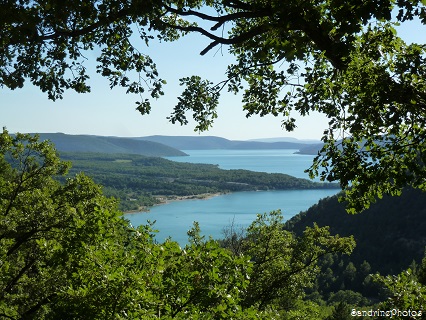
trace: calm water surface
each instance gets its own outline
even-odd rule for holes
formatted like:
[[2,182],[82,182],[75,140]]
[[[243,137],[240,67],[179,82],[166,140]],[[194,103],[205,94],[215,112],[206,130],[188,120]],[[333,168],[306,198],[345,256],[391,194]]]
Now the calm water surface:
[[285,221],[301,211],[305,210],[323,198],[336,194],[340,190],[292,190],[290,191],[260,191],[240,192],[222,195],[204,200],[196,200],[174,201],[167,204],[152,207],[149,213],[139,213],[126,215],[133,225],[145,224],[147,220],[156,221],[155,228],[160,231],[157,236],[157,240],[161,242],[169,236],[181,244],[185,244],[187,240],[186,232],[190,229],[194,221],[198,221],[203,234],[210,235],[214,238],[221,238],[223,228],[227,226],[233,221],[236,225],[247,226],[256,218],[256,214],[281,209],[285,219]]
[[222,169],[243,169],[262,172],[273,173],[282,173],[291,175],[300,178],[308,178],[308,175],[303,171],[309,168],[314,157],[313,155],[304,155],[294,154],[299,150],[287,149],[282,150],[182,150],[190,156],[180,157],[166,157],[168,159],[179,162],[201,163],[214,164],[218,165]]
[[[224,228],[234,220],[234,224],[246,227],[256,218],[256,214],[281,209],[286,220],[298,213],[309,208],[323,198],[336,194],[339,190],[307,190],[240,192],[222,195],[203,200],[196,200],[174,201],[166,204],[153,207],[149,212],[130,214],[127,217],[133,225],[146,224],[147,220],[156,221],[155,228],[160,231],[157,235],[157,240],[161,242],[169,237],[183,245],[187,242],[186,232],[190,229],[194,221],[199,221],[203,235],[220,238]],[[244,169],[272,173],[283,173],[302,178],[307,178],[307,174],[302,172],[309,167],[314,156],[293,154],[297,150],[184,150],[190,157],[170,157],[167,159],[182,162],[217,164],[221,169]]]

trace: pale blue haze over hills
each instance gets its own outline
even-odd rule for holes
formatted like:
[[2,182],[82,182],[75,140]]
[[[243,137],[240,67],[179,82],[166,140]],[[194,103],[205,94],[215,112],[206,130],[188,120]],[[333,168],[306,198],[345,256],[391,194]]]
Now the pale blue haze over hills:
[[92,135],[70,135],[62,133],[39,133],[41,140],[49,140],[53,142],[58,151],[69,152],[87,152],[110,153],[120,153],[139,154],[149,156],[185,156],[186,154],[180,150],[270,150],[276,150],[291,149],[296,151],[305,149],[307,148],[316,152],[320,147],[316,144],[309,143],[295,139],[291,139],[291,141],[276,141],[283,138],[273,138],[272,142],[256,141],[243,141],[229,140],[224,138],[212,136],[165,136],[129,137],[100,136]]

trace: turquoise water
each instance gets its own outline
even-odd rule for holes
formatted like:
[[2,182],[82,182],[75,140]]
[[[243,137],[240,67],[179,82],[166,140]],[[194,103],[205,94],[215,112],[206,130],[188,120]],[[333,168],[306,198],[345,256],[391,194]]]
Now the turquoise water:
[[161,242],[170,236],[181,244],[185,244],[187,240],[186,232],[190,229],[194,221],[198,221],[203,234],[207,236],[211,235],[214,239],[222,237],[222,230],[233,221],[235,225],[248,226],[256,217],[257,213],[269,212],[273,210],[281,209],[285,219],[285,221],[301,211],[305,210],[323,198],[336,194],[340,190],[292,190],[290,191],[264,191],[240,192],[218,196],[204,200],[194,200],[176,201],[166,204],[153,207],[149,212],[132,214],[126,215],[133,225],[145,224],[147,220],[156,221],[155,228],[160,231],[157,236],[157,240]]
[[298,150],[288,149],[282,150],[182,150],[190,156],[187,157],[167,157],[167,159],[179,162],[201,163],[216,164],[222,169],[243,169],[262,172],[273,173],[282,173],[291,175],[300,178],[308,178],[308,175],[303,171],[310,168],[314,155],[304,155],[294,154]]
[[[182,245],[187,242],[186,232],[190,229],[194,221],[198,221],[203,234],[215,238],[220,238],[224,228],[234,221],[234,225],[247,226],[256,218],[256,214],[281,209],[286,220],[298,213],[307,209],[323,198],[336,194],[339,190],[300,190],[240,192],[222,195],[202,200],[196,200],[174,201],[166,204],[153,207],[149,212],[138,213],[126,215],[133,225],[146,224],[147,220],[156,221],[155,228],[160,231],[157,235],[157,240],[161,242],[170,236],[173,240],[177,241]],[[256,171],[285,173],[302,178],[307,178],[307,174],[303,172],[311,164],[313,156],[300,155],[294,154],[295,150],[184,150],[190,157],[171,157],[167,159],[183,162],[218,164],[221,169],[244,169]]]

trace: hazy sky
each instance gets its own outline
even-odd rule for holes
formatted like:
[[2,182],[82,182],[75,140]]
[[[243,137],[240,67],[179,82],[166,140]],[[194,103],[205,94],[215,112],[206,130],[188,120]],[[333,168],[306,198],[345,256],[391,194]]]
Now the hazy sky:
[[[198,35],[191,35],[173,43],[152,43],[149,48],[140,48],[141,52],[149,54],[155,61],[161,77],[166,80],[165,95],[153,102],[153,109],[150,115],[141,116],[135,109],[136,95],[127,95],[121,88],[109,89],[108,81],[92,72],[90,83],[93,92],[86,94],[77,94],[70,91],[65,93],[64,99],[54,102],[47,99],[47,95],[26,83],[25,87],[14,91],[4,88],[0,90],[0,125],[8,128],[9,132],[61,132],[71,134],[84,134],[126,136],[169,135],[198,135],[194,130],[194,123],[190,122],[187,126],[173,125],[166,119],[172,110],[182,89],[178,84],[178,79],[186,76],[197,75],[211,79],[213,82],[223,80],[226,66],[233,61],[225,46],[222,51],[213,50],[205,56],[200,56],[199,52],[209,44],[209,40]],[[281,119],[270,116],[262,118],[256,116],[247,119],[242,109],[241,97],[231,94],[222,93],[218,111],[219,115],[213,128],[200,135],[213,135],[233,139],[245,139],[275,137],[294,137],[302,139],[319,139],[327,125],[327,119],[317,113],[304,118],[298,118],[296,131],[289,133],[281,128]],[[404,38],[421,43],[426,43],[426,34],[418,31],[424,28],[412,25],[403,28]],[[94,61],[95,55],[88,54],[88,59]]]

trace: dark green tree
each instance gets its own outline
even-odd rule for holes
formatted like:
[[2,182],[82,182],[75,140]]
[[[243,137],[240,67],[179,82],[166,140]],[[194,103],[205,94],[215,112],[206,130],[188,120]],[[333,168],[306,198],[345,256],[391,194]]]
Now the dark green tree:
[[339,302],[335,307],[331,316],[325,319],[328,320],[349,320],[353,318],[352,314],[351,316],[351,311],[350,307],[347,303],[343,302]]
[[273,305],[284,310],[289,310],[295,307],[299,299],[303,298],[306,289],[313,286],[315,278],[319,272],[317,264],[318,260],[329,253],[338,252],[349,254],[356,244],[352,237],[331,236],[327,227],[319,228],[316,224],[311,228],[307,227],[302,236],[296,237],[290,232],[283,229],[282,216],[280,211],[274,211],[268,214],[259,215],[247,230],[247,235],[243,244],[245,254],[251,257],[254,264],[246,294],[242,303],[246,306],[255,306],[261,310]]
[[357,270],[353,263],[351,262],[350,261],[343,272],[343,275],[347,283],[350,283],[354,281],[356,277]]
[[421,284],[425,286],[426,286],[426,252],[425,250],[425,255],[422,260],[422,261],[418,274],[418,279]]

